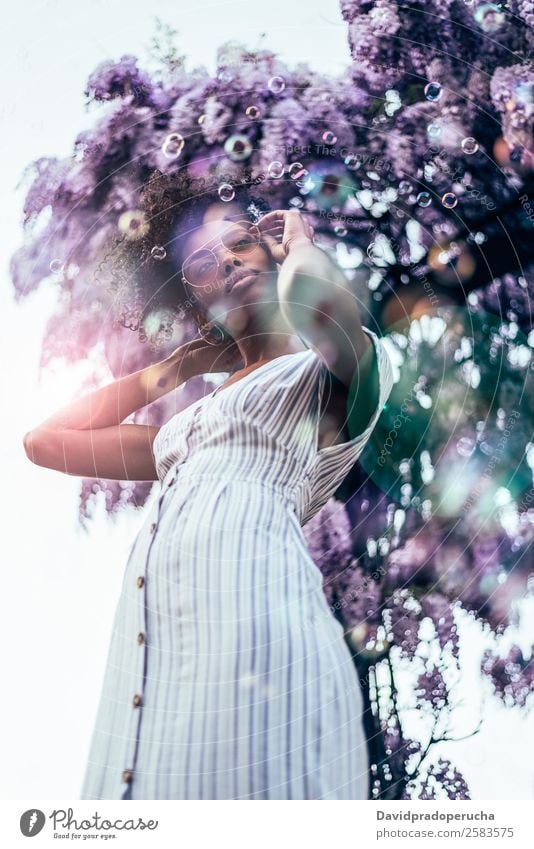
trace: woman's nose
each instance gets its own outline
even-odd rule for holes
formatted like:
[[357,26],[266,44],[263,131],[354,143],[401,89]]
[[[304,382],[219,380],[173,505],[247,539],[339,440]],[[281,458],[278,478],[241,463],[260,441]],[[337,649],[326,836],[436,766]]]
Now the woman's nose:
[[225,277],[232,273],[235,268],[242,266],[242,261],[236,256],[232,254],[228,254],[228,255],[224,257],[221,264]]

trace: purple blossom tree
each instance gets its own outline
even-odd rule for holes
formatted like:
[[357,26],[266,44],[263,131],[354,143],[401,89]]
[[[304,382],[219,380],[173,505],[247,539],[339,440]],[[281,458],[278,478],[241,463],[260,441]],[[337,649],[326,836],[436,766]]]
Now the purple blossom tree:
[[[521,601],[532,591],[533,475],[534,460],[531,297],[534,261],[534,69],[531,57],[534,17],[531,4],[522,0],[498,4],[450,0],[401,3],[341,1],[354,64],[336,79],[302,65],[290,69],[268,49],[250,50],[232,41],[219,49],[216,75],[187,67],[173,31],[158,21],[148,73],[133,55],[102,63],[89,77],[85,94],[95,122],[75,140],[72,157],[39,159],[26,170],[25,240],[10,262],[15,296],[21,300],[50,278],[57,285],[57,309],[48,322],[40,368],[56,360],[90,362],[94,370],[81,392],[158,360],[196,331],[185,313],[139,288],[121,269],[118,257],[125,242],[142,238],[150,245],[152,223],[140,201],[140,191],[151,182],[180,174],[187,189],[183,210],[204,192],[253,184],[259,199],[275,208],[297,207],[312,218],[319,242],[343,266],[367,324],[385,335],[397,375],[396,384],[368,447],[335,496],[304,528],[310,550],[324,577],[324,592],[334,614],[343,624],[364,694],[373,798],[470,798],[465,781],[447,760],[432,761],[434,743],[450,738],[449,721],[456,703],[454,679],[459,666],[458,615],[475,617],[494,645],[484,656],[481,672],[503,703],[526,711],[533,706],[533,663],[515,646],[505,657],[499,645],[521,625]],[[148,482],[81,481],[80,520],[88,523],[94,499],[102,492],[111,515],[130,502],[142,507],[152,487]],[[413,677],[414,707],[433,726],[425,743],[405,736],[397,673],[407,664]],[[133,414],[133,421],[160,424],[169,418],[169,397]],[[182,394],[184,406],[204,392],[204,381],[195,377]]]

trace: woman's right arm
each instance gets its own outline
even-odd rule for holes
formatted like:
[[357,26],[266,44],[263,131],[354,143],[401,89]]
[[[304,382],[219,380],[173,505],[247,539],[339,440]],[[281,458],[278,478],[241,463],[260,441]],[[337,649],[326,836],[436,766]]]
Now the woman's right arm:
[[152,447],[154,439],[160,428],[156,426],[133,424],[123,424],[88,430],[80,429],[46,430],[41,428],[29,432],[24,438],[24,448],[29,459],[37,465],[56,470],[71,475],[101,479],[142,481],[158,479]]
[[160,427],[148,425],[121,424],[124,418],[185,382],[190,376],[190,358],[186,356],[187,345],[179,347],[167,358],[90,393],[63,408],[26,434],[23,441],[27,457],[36,464],[72,475],[117,480],[157,480],[152,444]]
[[29,459],[36,464],[72,475],[117,480],[158,480],[152,446],[159,426],[120,423],[131,413],[151,403],[196,375],[213,371],[224,372],[241,362],[241,353],[235,342],[215,347],[198,338],[181,345],[167,358],[94,391],[64,407],[24,436],[24,448]]

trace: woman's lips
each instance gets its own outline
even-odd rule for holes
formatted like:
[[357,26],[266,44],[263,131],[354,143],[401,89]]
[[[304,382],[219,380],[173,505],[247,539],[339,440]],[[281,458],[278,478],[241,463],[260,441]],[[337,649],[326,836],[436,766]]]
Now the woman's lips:
[[251,272],[239,277],[234,283],[230,282],[226,284],[226,291],[228,292],[232,291],[236,289],[242,288],[247,285],[254,280],[257,276],[257,272]]

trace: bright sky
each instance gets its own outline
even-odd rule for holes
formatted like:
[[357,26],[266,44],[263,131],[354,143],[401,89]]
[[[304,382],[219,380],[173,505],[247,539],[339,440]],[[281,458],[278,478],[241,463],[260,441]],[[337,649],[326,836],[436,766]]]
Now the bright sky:
[[[0,449],[4,480],[2,500],[4,567],[2,605],[4,628],[4,682],[0,736],[3,766],[0,781],[2,799],[78,799],[102,682],[114,612],[129,551],[146,514],[131,512],[113,524],[101,510],[87,535],[77,525],[77,494],[81,480],[32,465],[23,452],[22,435],[68,401],[76,389],[76,374],[60,374],[37,386],[37,366],[42,334],[54,303],[53,290],[41,291],[16,306],[8,278],[8,258],[21,242],[21,195],[15,188],[24,167],[39,156],[69,155],[75,135],[91,120],[84,108],[83,90],[88,76],[99,62],[125,54],[145,55],[157,16],[179,30],[182,47],[193,65],[205,64],[213,70],[216,48],[225,40],[238,39],[254,47],[265,32],[265,43],[289,62],[307,61],[318,70],[337,72],[349,61],[345,30],[336,0],[270,0],[269,4],[245,0],[185,3],[173,0],[132,1],[30,0],[10,6],[10,25],[0,33],[0,54],[6,65],[0,112],[4,120],[0,205],[2,243],[0,301],[3,331],[0,337],[0,355],[2,363],[3,435]],[[469,740],[448,745],[448,755],[466,773],[475,799],[530,799],[534,797],[534,767],[523,755],[534,746],[534,719],[501,710],[489,700],[481,733]],[[475,724],[483,696],[478,681],[477,663],[482,645],[472,624],[462,633],[466,667],[460,691],[469,699],[460,717],[458,733],[467,733]]]

